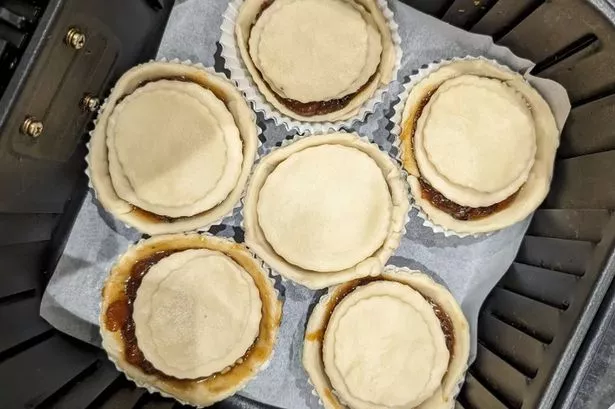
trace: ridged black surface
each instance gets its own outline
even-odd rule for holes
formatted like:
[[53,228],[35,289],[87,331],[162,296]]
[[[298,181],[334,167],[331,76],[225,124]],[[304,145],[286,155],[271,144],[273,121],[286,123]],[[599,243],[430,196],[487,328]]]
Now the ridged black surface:
[[[552,393],[559,388],[557,372],[567,368],[571,358],[562,356],[581,318],[596,283],[604,273],[604,263],[614,247],[615,223],[612,214],[615,202],[615,27],[586,0],[406,0],[405,2],[462,28],[489,35],[518,54],[537,62],[540,75],[561,82],[569,92],[574,108],[562,138],[552,191],[535,217],[514,264],[486,301],[479,323],[479,343],[477,360],[470,369],[455,409],[531,409],[550,406]],[[0,236],[0,402],[1,408],[180,408],[179,404],[146,393],[128,382],[115,371],[102,352],[56,332],[38,317],[38,303],[45,280],[46,266],[56,261],[85,187],[80,178],[83,152],[78,152],[68,161],[53,164],[20,158],[0,149],[0,229],[5,233]],[[227,409],[264,408],[255,402],[235,397],[215,406]],[[134,47],[117,71],[153,55],[155,49],[136,55],[138,47]],[[122,1],[115,0],[101,16],[122,15]]]

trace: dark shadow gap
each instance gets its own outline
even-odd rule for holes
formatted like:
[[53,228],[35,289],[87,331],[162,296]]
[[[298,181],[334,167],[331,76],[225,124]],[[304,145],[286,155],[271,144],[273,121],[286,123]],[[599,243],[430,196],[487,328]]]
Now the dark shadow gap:
[[53,328],[49,328],[48,330],[35,336],[12,347],[0,353],[0,363],[1,363],[41,343],[42,343],[50,338],[54,335],[55,331]]
[[473,377],[475,382],[478,384],[488,393],[496,400],[500,402],[503,406],[509,409],[520,409],[522,405],[512,402],[508,399],[500,392],[494,387],[480,374],[476,370],[473,365],[467,372]]
[[510,356],[500,348],[495,345],[490,343],[483,339],[479,338],[477,342],[507,364],[520,373],[525,377],[531,380],[534,379],[538,371],[527,367]]
[[531,295],[525,294],[521,291],[510,287],[504,284],[500,284],[498,287],[517,295],[556,309],[562,312],[566,311],[569,307],[569,305],[562,303],[557,303],[539,298],[535,296]]
[[1,306],[21,301],[27,299],[32,298],[36,296],[36,289],[30,289],[13,294],[0,298],[0,306]]
[[68,394],[73,387],[84,380],[88,377],[95,373],[101,365],[101,361],[97,360],[83,370],[77,374],[69,381],[38,404],[36,406],[37,409],[47,409],[53,408],[59,399]]
[[534,75],[538,75],[547,69],[552,67],[566,59],[594,45],[599,45],[599,39],[595,34],[591,33],[578,39],[554,54],[537,63],[532,72]]
[[493,311],[488,311],[492,316],[506,324],[518,330],[528,336],[546,345],[552,344],[553,337],[545,336],[522,324],[511,320],[503,315]]

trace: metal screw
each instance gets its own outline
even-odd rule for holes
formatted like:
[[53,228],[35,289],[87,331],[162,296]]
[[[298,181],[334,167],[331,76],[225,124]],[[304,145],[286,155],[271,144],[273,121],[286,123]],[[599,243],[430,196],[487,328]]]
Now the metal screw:
[[71,28],[67,33],[65,37],[65,42],[70,46],[76,50],[80,50],[85,46],[86,40],[86,36],[77,28]]
[[22,133],[29,136],[33,138],[37,138],[43,133],[44,127],[42,122],[32,117],[27,117],[22,124],[21,129]]
[[98,109],[100,105],[100,101],[99,98],[97,98],[89,94],[87,94],[82,98],[81,103],[81,107],[84,111],[89,112],[94,112]]

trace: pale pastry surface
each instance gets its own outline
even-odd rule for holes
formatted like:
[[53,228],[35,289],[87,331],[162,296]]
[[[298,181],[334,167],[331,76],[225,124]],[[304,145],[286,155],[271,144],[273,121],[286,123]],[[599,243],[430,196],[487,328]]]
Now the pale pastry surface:
[[[475,234],[495,231],[509,226],[523,220],[539,207],[548,193],[552,178],[555,156],[560,139],[560,133],[549,105],[536,89],[529,84],[521,75],[484,59],[467,59],[443,64],[413,86],[406,102],[402,118],[401,147],[403,165],[409,173],[408,180],[414,200],[433,223],[456,232],[466,234]],[[414,124],[418,121],[419,109],[427,97],[445,82],[464,75],[471,75],[499,80],[520,94],[528,104],[534,124],[536,143],[534,162],[524,183],[516,194],[513,201],[506,207],[481,219],[465,221],[456,219],[431,204],[422,194],[419,178],[423,176],[416,159],[415,152],[417,147],[413,144]]]
[[375,72],[379,63],[382,49],[380,35],[371,16],[360,6],[355,3],[341,0],[278,0],[263,12],[252,29],[250,39],[250,55],[263,76],[269,84],[280,96],[306,103],[340,98],[355,92],[366,83]]
[[161,260],[148,271],[139,287],[134,305],[133,316],[138,344],[146,359],[162,372],[180,379],[194,379],[209,376],[232,365],[245,354],[258,335],[261,316],[261,302],[258,290],[251,276],[231,259],[222,253],[205,249],[196,249],[175,253]]
[[528,105],[520,93],[501,81],[472,75],[463,75],[443,83],[431,97],[418,121],[414,138],[416,159],[423,177],[435,188],[451,200],[461,205],[474,207],[489,206],[504,200],[513,194],[524,184],[533,165],[536,151],[536,137],[533,117]]
[[[277,150],[262,158],[255,170],[246,194],[244,213],[245,239],[247,245],[282,276],[313,289],[322,288],[356,278],[380,274],[382,268],[399,244],[403,233],[409,205],[407,186],[397,165],[376,146],[361,140],[357,135],[342,133],[309,136]],[[270,177],[281,164],[289,161],[293,173],[283,171],[273,178],[266,189]],[[360,260],[347,268],[329,270],[325,268],[348,265],[356,260]],[[363,198],[359,203],[348,203],[348,197]],[[315,151],[324,155],[310,155],[308,149],[322,147]],[[288,261],[295,254],[295,262],[312,267],[306,268]],[[307,258],[305,245],[310,246],[309,251],[314,259]],[[361,170],[351,175],[343,168]],[[351,237],[353,233],[362,233],[361,237]],[[308,150],[307,156],[298,155]],[[383,214],[388,214],[388,219],[384,221]],[[309,165],[302,170],[301,163]],[[382,239],[383,225],[386,230]],[[345,160],[339,164],[335,160]],[[276,249],[281,249],[283,257]]]
[[[344,382],[340,389],[333,383],[330,370],[331,366],[326,357],[328,347],[324,344],[335,340],[330,329],[336,312],[343,302],[356,291],[376,283],[388,283],[405,286],[438,305],[450,319],[454,340],[445,372],[431,395],[413,408],[420,409],[448,409],[454,407],[454,399],[459,389],[467,368],[470,348],[469,325],[458,303],[447,289],[434,281],[424,273],[394,266],[386,266],[378,281],[354,287],[361,281],[353,281],[330,288],[317,304],[309,317],[305,335],[302,362],[316,391],[321,399],[326,409],[358,408],[361,402],[352,403],[345,399],[344,390],[348,390],[348,382]],[[391,380],[390,389],[404,394],[409,387],[408,383],[399,379]],[[366,322],[353,323],[349,321],[349,325],[367,329],[367,322],[363,316],[357,320]],[[375,320],[384,321],[388,317],[388,313],[380,314]],[[414,352],[404,350],[400,357],[410,356]],[[347,337],[349,343],[360,342]],[[403,321],[407,317],[405,313],[399,320]],[[352,351],[342,351],[342,354],[347,353],[351,355]],[[380,383],[374,378],[370,382]],[[387,325],[379,322],[373,325]],[[368,337],[375,337],[375,334],[368,334]],[[391,325],[391,330],[395,332],[395,327]],[[378,395],[374,394],[366,402]],[[380,342],[387,342],[384,337]],[[380,408],[386,405],[375,405]],[[389,356],[384,351],[383,356]],[[334,308],[332,315],[330,308]],[[364,311],[367,315],[370,311]],[[367,390],[372,386],[366,386]]]
[[[235,85],[224,78],[195,65],[176,62],[150,62],[133,68],[125,73],[117,82],[99,115],[89,146],[89,153],[87,158],[89,175],[97,198],[104,207],[118,219],[144,233],[151,235],[189,231],[205,227],[227,215],[239,201],[243,193],[256,156],[257,140],[255,115]],[[122,171],[116,170],[121,167],[115,150],[109,150],[107,132],[110,118],[118,105],[128,96],[141,88],[144,84],[165,81],[171,78],[182,78],[182,82],[189,82],[213,92],[230,114],[238,131],[241,148],[241,158],[240,171],[235,183],[231,190],[222,201],[209,209],[190,216],[180,217],[170,221],[164,218],[158,218],[145,214],[132,201],[122,198],[114,185],[118,183],[118,190],[125,186],[125,193],[134,195],[134,191]],[[148,150],[151,144],[149,139],[144,147]],[[175,210],[170,207],[166,210]]]
[[268,241],[277,253],[290,263],[309,270],[326,272],[342,270],[353,266],[369,257],[381,247],[388,233],[392,208],[392,203],[386,180],[380,168],[366,153],[351,147],[327,144],[306,149],[294,154],[279,164],[267,178],[259,194],[257,207],[258,222]]
[[[172,397],[185,404],[201,407],[209,406],[230,396],[242,388],[267,365],[272,356],[282,312],[282,304],[265,267],[246,247],[229,240],[208,235],[192,234],[157,235],[131,246],[117,261],[105,281],[102,293],[100,321],[100,330],[103,347],[116,367],[139,386],[145,388],[152,393],[157,392],[166,397]],[[126,356],[135,352],[131,347],[129,352],[121,328],[109,326],[107,322],[107,313],[118,302],[125,303],[127,295],[127,282],[134,273],[134,267],[141,262],[157,256],[161,251],[172,252],[194,251],[203,250],[230,258],[242,270],[241,277],[247,272],[253,283],[249,286],[256,286],[262,307],[252,313],[261,314],[259,334],[241,359],[211,376],[204,378],[180,380],[161,376],[157,373],[147,372]],[[200,284],[191,282],[187,294],[199,292],[204,288],[205,293],[215,291],[204,287]],[[248,301],[244,298],[238,302],[243,306]],[[229,266],[222,258],[223,270]],[[229,267],[232,275],[236,275],[232,271],[235,267]],[[137,344],[141,344],[141,339],[137,338]],[[209,354],[204,351],[204,357]],[[196,299],[202,296],[197,294]],[[258,303],[254,302],[256,308]]]
[[[397,57],[391,31],[381,9],[375,0],[357,0],[349,1],[355,9],[359,10],[367,24],[367,30],[370,43],[367,59],[358,62],[363,68],[360,75],[348,90],[356,88],[358,92],[347,105],[339,110],[331,113],[311,116],[304,116],[296,113],[279,101],[276,91],[282,91],[275,84],[263,76],[250,53],[250,42],[253,38],[253,34],[259,35],[258,31],[252,34],[252,29],[267,0],[246,0],[242,5],[236,20],[235,35],[242,60],[259,90],[267,101],[283,114],[290,117],[301,121],[314,122],[337,121],[349,119],[358,114],[364,103],[369,100],[380,86],[386,86],[392,79]],[[369,74],[377,61],[376,69],[367,82],[362,79]],[[380,48],[376,45],[376,36],[374,30],[376,28],[380,37]],[[277,59],[285,58],[285,54],[279,53]],[[379,53],[377,60],[372,57]],[[285,96],[283,91],[280,96]],[[271,7],[275,6],[276,1]]]
[[440,323],[431,306],[417,291],[401,283],[386,281],[377,281],[358,288],[348,295],[335,307],[325,333],[323,349],[323,355],[325,370],[335,390],[341,399],[355,409],[396,408],[415,408],[433,394],[440,385],[448,366],[449,355]]
[[125,98],[116,108],[110,118],[107,133],[110,172],[115,189],[120,197],[147,211],[170,217],[190,216],[210,209],[225,199],[236,184],[241,170],[242,148],[238,130],[232,116],[221,101],[210,91],[194,83],[162,80],[147,84]]

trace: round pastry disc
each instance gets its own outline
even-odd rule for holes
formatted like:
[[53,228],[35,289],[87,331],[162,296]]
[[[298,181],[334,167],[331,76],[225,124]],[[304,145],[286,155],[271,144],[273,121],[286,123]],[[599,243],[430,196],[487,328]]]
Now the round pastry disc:
[[430,304],[422,295],[407,285],[389,281],[377,281],[358,288],[348,295],[335,307],[324,336],[323,355],[325,370],[339,398],[355,409],[398,408],[415,408],[431,396],[440,385],[448,367],[449,355],[441,325]]
[[536,147],[536,133],[532,113],[522,95],[502,81],[473,75],[464,75],[444,82],[431,97],[418,122],[415,136],[417,161],[422,175],[438,190],[450,199],[460,204],[476,207],[495,204],[514,194],[526,181],[535,159]]
[[354,93],[367,82],[377,69],[382,51],[381,36],[371,16],[361,7],[350,2],[339,0],[279,0],[266,9],[253,27],[250,40],[250,55],[265,79],[280,96],[305,103],[335,99]]
[[109,121],[108,136],[110,171],[113,183],[119,196],[131,203],[153,213],[173,217],[191,216],[210,209],[226,198],[237,182],[241,169],[242,157],[242,146],[238,131],[232,116],[223,103],[210,91],[196,84],[177,81],[160,80],[143,86],[127,97],[116,107]]
[[148,361],[165,374],[181,379],[193,379],[209,376],[232,365],[245,354],[258,335],[261,316],[261,302],[258,290],[251,276],[230,258],[222,253],[205,249],[197,249],[175,253],[161,260],[151,268],[145,276],[137,292],[133,314],[136,335],[139,347]]
[[369,155],[355,148],[339,145],[321,145],[305,149],[292,155],[277,166],[268,177],[260,192],[257,205],[258,221],[264,234],[276,253],[292,264],[312,271],[323,272],[339,271],[353,266],[369,257],[381,247],[387,236],[391,218],[392,200],[383,172]]

